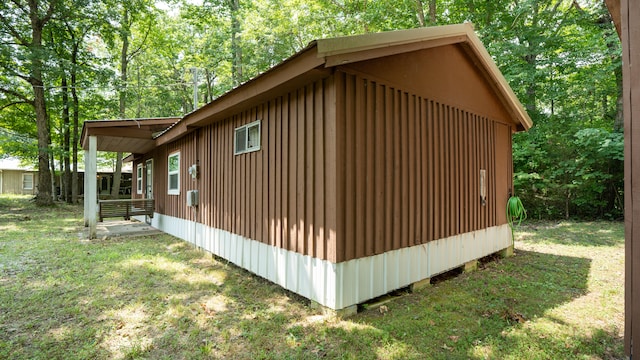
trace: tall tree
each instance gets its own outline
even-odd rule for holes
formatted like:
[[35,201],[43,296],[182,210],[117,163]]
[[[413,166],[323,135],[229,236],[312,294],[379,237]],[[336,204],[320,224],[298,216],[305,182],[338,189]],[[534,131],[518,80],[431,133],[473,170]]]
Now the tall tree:
[[243,80],[242,52],[241,39],[241,28],[239,16],[240,10],[240,5],[239,0],[227,0],[231,16],[231,38],[232,60],[232,75],[234,86],[239,85]]
[[59,0],[31,0],[27,1],[17,0],[1,2],[0,7],[0,34],[2,38],[0,51],[2,58],[0,62],[4,72],[13,78],[10,82],[25,81],[31,86],[31,94],[22,93],[14,90],[11,83],[2,84],[0,90],[5,96],[8,104],[28,103],[33,106],[36,121],[38,150],[38,193],[35,201],[40,205],[47,205],[52,204],[52,177],[49,167],[51,154],[49,150],[50,136],[44,78],[45,64],[48,59],[48,53],[43,44],[43,32],[59,5]]
[[[113,19],[115,23],[115,32],[120,44],[119,59],[120,82],[119,101],[119,116],[122,120],[127,117],[126,111],[128,94],[127,90],[129,79],[129,66],[132,59],[138,55],[144,48],[153,20],[153,6],[152,2],[145,0],[132,0],[130,1],[120,2],[114,3],[115,11],[113,15]],[[117,151],[116,158],[116,164],[111,191],[111,197],[116,199],[119,195],[121,178],[123,153]],[[136,43],[132,45],[134,26],[142,24],[142,30],[140,33],[140,40]]]

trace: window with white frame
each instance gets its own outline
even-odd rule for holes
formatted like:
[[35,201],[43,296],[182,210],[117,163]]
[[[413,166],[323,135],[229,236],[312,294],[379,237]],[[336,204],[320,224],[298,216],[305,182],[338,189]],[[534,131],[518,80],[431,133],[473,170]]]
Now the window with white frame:
[[33,188],[33,174],[31,173],[24,173],[22,179],[23,190],[32,190]]
[[251,123],[237,128],[235,129],[234,138],[234,154],[237,155],[241,154],[255,151],[260,150],[260,139],[261,127],[260,120]]
[[138,164],[137,163],[136,172],[136,193],[138,194],[142,194],[143,192],[143,188],[142,190],[143,184],[143,167],[142,163]]
[[173,195],[179,195],[180,179],[179,173],[180,167],[180,152],[169,154],[168,159],[168,194]]

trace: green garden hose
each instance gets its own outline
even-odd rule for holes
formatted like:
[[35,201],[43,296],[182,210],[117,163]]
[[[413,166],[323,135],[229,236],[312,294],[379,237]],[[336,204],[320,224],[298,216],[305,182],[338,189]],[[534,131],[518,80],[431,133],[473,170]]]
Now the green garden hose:
[[518,225],[522,224],[520,223],[527,218],[527,214],[525,209],[519,197],[515,196],[511,196],[507,203],[507,219],[512,229],[514,224]]
[[515,196],[511,196],[508,201],[506,210],[507,214],[507,218],[512,234],[512,238],[514,241],[514,224],[519,226],[523,220],[527,219],[527,214],[525,209],[519,197]]

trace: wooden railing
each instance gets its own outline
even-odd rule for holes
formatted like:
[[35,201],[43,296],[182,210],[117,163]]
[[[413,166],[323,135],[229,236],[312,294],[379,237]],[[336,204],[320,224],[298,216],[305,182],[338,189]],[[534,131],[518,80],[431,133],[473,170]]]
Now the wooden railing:
[[114,200],[99,200],[99,221],[102,222],[104,218],[122,217],[126,220],[129,220],[131,216],[147,215],[153,217],[155,207],[155,203],[154,199],[118,199]]

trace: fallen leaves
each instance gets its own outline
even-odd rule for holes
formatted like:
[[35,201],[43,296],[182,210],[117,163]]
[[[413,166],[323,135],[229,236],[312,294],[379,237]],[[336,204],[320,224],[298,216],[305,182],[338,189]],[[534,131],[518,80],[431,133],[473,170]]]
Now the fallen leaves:
[[204,303],[200,303],[201,308],[208,318],[212,317],[215,315],[215,311],[208,308],[206,304]]
[[526,322],[527,321],[524,315],[520,313],[516,312],[511,309],[507,309],[502,313],[502,318],[511,322],[517,323],[521,324]]

